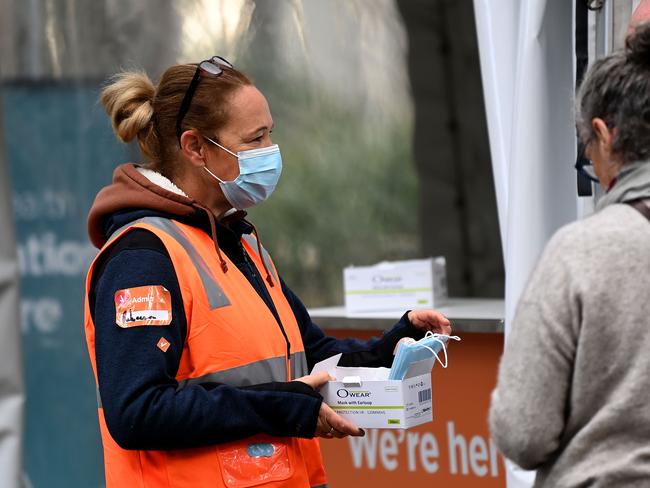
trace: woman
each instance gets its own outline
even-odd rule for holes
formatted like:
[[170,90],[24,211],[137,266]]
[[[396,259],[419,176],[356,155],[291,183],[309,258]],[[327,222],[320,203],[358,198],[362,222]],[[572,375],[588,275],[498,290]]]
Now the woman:
[[577,106],[578,130],[597,179],[606,193],[599,201],[596,214],[560,229],[549,242],[519,302],[492,399],[490,421],[492,436],[502,453],[524,468],[537,470],[536,487],[622,487],[650,485],[650,305],[650,225],[648,221],[650,197],[650,25],[640,26],[627,41],[626,49],[596,62],[581,85]]
[[167,70],[156,88],[144,73],[120,73],[104,90],[101,98],[118,137],[126,143],[136,138],[148,164],[124,164],[115,170],[113,183],[99,192],[88,217],[90,240],[101,250],[88,272],[85,323],[87,342],[98,386],[99,416],[104,451],[107,486],[241,487],[252,486],[323,486],[326,480],[316,436],[330,438],[364,433],[324,404],[317,391],[328,379],[327,374],[307,375],[313,364],[340,352],[342,365],[390,366],[397,341],[406,336],[422,337],[427,330],[450,333],[449,321],[436,311],[410,311],[381,338],[365,342],[327,338],[311,320],[304,306],[281,278],[243,210],[267,199],[276,186],[282,165],[279,149],[271,140],[273,121],[265,98],[249,79],[224,59],[215,57],[195,65],[176,65]]

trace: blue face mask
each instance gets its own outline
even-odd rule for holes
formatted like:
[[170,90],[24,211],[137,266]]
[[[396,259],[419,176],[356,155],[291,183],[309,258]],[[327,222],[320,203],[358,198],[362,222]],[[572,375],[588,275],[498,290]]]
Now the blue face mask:
[[[443,368],[447,368],[447,355],[446,344],[451,339],[458,341],[461,339],[457,336],[451,336],[434,333],[428,331],[422,339],[418,341],[411,340],[411,342],[406,341],[399,344],[389,375],[389,380],[403,380],[411,364],[415,362],[424,360],[433,356],[440,363]],[[444,364],[440,359],[438,354],[442,350],[444,353]]]
[[241,151],[236,154],[206,136],[206,139],[225,151],[237,157],[239,165],[239,176],[233,181],[223,181],[213,173],[204,165],[205,170],[218,181],[226,199],[235,209],[242,210],[258,204],[266,200],[273,192],[279,180],[282,169],[282,159],[278,145],[273,145],[263,148],[251,150]]

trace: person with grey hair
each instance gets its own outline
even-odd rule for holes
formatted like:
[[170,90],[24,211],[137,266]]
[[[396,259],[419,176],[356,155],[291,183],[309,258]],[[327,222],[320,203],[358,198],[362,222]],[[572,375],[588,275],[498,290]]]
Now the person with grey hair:
[[650,23],[639,26],[627,40],[625,49],[595,62],[579,90],[577,105],[578,131],[592,165],[577,168],[598,181],[605,191],[593,215],[563,227],[550,239],[520,299],[499,371],[497,386],[492,395],[489,420],[492,437],[501,452],[523,468],[537,470],[535,487],[617,487],[650,486],[650,272],[650,90]]

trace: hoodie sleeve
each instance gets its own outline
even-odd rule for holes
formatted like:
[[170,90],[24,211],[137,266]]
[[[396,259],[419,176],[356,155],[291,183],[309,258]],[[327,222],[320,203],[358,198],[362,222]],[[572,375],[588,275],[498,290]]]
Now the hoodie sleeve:
[[[126,248],[112,255],[105,263],[92,291],[95,303],[93,312],[96,332],[96,358],[100,398],[109,432],[121,448],[129,449],[158,450],[197,447],[240,439],[259,433],[281,436],[313,437],[322,399],[311,387],[299,382],[258,385],[254,388],[237,388],[223,384],[194,385],[179,389],[175,378],[184,344],[186,322],[179,285],[169,256],[159,250]],[[167,326],[142,326],[123,329],[116,325],[114,298],[116,291],[146,285],[162,285],[171,293],[173,322]],[[162,336],[170,345],[165,353],[156,346]]]
[[313,322],[305,306],[282,280],[282,289],[291,307],[299,325],[307,357],[308,365],[310,372],[315,364],[334,355],[343,353],[339,362],[340,366],[391,367],[393,359],[393,351],[399,340],[405,337],[411,337],[417,340],[424,337],[424,333],[413,326],[408,319],[408,312],[403,315],[397,323],[380,337],[376,337],[366,341],[354,339],[337,339],[325,335],[318,325]]

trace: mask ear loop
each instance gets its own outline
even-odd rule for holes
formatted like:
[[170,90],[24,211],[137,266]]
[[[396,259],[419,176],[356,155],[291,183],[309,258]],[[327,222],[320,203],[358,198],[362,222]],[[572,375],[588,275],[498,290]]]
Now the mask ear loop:
[[223,150],[227,152],[236,158],[238,158],[238,155],[223,146],[214,140],[206,136],[202,136],[206,139],[213,144],[217,146]]
[[419,343],[419,341],[415,342],[418,346],[428,349],[433,355],[442,367],[445,369],[448,367],[448,358],[446,346],[446,343],[438,337],[446,337],[460,342],[460,338],[457,336],[448,336],[441,334],[436,334],[428,330],[423,339],[426,339],[430,337],[441,344],[444,355],[445,362],[443,363],[440,359],[437,353],[430,347]]

